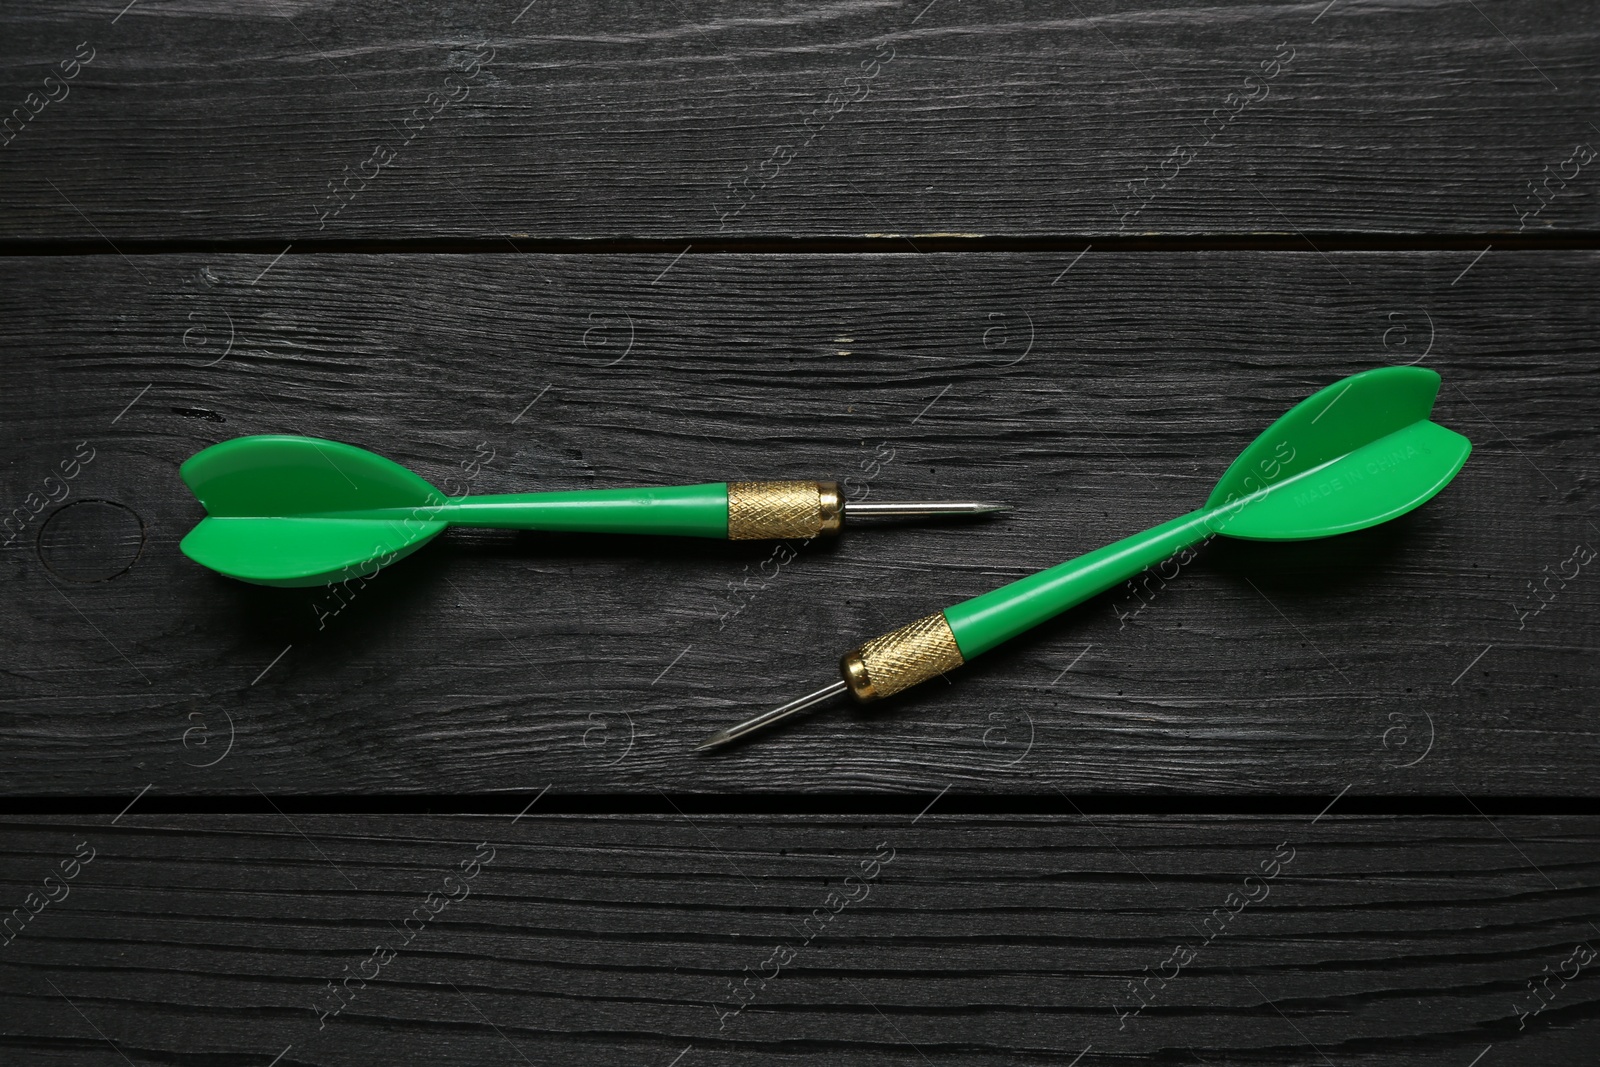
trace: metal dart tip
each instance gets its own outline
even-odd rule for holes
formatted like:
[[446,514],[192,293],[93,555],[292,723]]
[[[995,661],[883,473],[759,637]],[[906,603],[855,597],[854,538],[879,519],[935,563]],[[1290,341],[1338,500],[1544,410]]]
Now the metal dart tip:
[[1014,510],[1011,505],[997,502],[969,501],[895,502],[891,501],[847,501],[844,505],[845,516],[853,518],[870,517],[921,517],[988,514]]
[[725,745],[848,691],[845,681],[839,680],[812,693],[765,713],[713,734],[708,737],[697,746],[696,751],[705,751]]

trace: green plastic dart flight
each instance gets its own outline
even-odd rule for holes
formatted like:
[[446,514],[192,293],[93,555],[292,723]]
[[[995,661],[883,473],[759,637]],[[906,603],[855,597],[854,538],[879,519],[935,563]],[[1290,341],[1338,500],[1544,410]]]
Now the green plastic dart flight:
[[1339,534],[1374,526],[1418,507],[1443,489],[1463,466],[1472,448],[1468,439],[1428,420],[1441,382],[1437,372],[1416,367],[1390,367],[1356,374],[1317,392],[1276,421],[1232,462],[1200,509],[919,620],[870,641],[842,657],[840,682],[711,736],[698,747],[705,750],[731,742],[845,692],[864,702],[888,696],[948,671],[1216,534],[1251,540],[1301,540]]
[[836,482],[786,481],[717,483],[683,486],[448,497],[402,465],[357,447],[307,436],[265,435],[236,438],[205,449],[184,462],[179,473],[208,513],[181,542],[181,550],[196,562],[231,577],[260,585],[306,587],[367,575],[417,550],[450,526],[598,533],[659,534],[740,540],[805,538],[839,532],[847,518],[971,515],[1007,510],[1005,505],[981,502],[913,502],[843,501]]

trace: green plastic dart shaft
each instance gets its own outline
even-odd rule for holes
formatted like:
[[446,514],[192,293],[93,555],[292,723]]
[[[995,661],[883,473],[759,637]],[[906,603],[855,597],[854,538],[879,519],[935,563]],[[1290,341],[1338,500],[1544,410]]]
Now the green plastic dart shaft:
[[468,496],[436,505],[306,513],[302,518],[432,522],[439,521],[452,525],[482,528],[630,534],[636,533],[713,538],[729,538],[729,483],[711,483],[695,485]]
[[946,609],[943,613],[964,659],[968,660],[1153,567],[1177,553],[1206,539],[1213,532],[1209,525],[1223,509],[1200,509]]
[[700,749],[719,747],[845,692],[864,702],[888,696],[946,672],[1215,535],[1261,540],[1295,540],[1327,536],[1373,526],[1421,505],[1448,484],[1467,459],[1471,444],[1463,437],[1428,420],[1439,384],[1438,374],[1418,367],[1378,368],[1333,384],[1294,407],[1245,449],[1218,482],[1204,507],[918,620],[867,642],[841,659],[841,681],[707,738]]

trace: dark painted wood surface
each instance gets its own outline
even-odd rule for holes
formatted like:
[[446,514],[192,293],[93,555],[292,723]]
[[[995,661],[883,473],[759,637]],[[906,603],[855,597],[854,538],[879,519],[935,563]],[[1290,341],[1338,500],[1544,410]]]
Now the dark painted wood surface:
[[691,0],[655,5],[480,3],[449,4],[157,2],[56,5],[10,13],[0,52],[0,114],[16,114],[0,152],[0,239],[277,241],[460,237],[715,239],[880,234],[1061,235],[1271,233],[1509,234],[1596,233],[1600,20],[1593,2],[1381,4],[1343,0],[1210,6],[1094,0],[1075,3],[822,3],[746,9]]
[[[1597,1042],[1596,593],[1594,511],[1600,20],[1594,3],[955,3],[540,5],[119,0],[6,12],[0,40],[0,500],[11,525],[0,539],[0,1056],[8,1064],[1017,1064],[1565,1065],[1593,1062]],[[1445,375],[1437,417],[1475,442],[1468,468],[1435,502],[1386,528],[1300,547],[1215,543],[1174,579],[1108,595],[867,717],[837,710],[714,760],[690,752],[704,733],[830,680],[837,653],[869,635],[1194,507],[1239,446],[1311,389],[1369,366],[1417,362]],[[206,573],[176,551],[200,511],[175,476],[183,458],[225,437],[279,430],[369,445],[455,492],[831,475],[874,497],[998,496],[1023,507],[999,523],[854,531],[837,544],[777,547],[456,531],[356,593],[258,590]]]
[[127,815],[76,821],[8,819],[0,836],[0,891],[10,909],[74,854],[94,855],[0,951],[0,1039],[16,1063],[263,1064],[785,1064],[1248,1063],[1463,1066],[1474,1061],[1516,1066],[1590,1062],[1599,1037],[1600,822],[1592,818],[1197,818],[1009,818],[679,817],[665,807],[660,817],[423,818]]
[[[8,504],[65,489],[5,552],[4,789],[14,794],[255,793],[464,793],[490,791],[905,791],[1311,793],[1594,795],[1595,636],[1600,604],[1591,564],[1570,579],[1575,549],[1600,543],[1593,516],[1597,362],[1594,252],[1406,253],[1248,253],[866,256],[109,256],[6,259],[0,313],[19,358],[0,400],[12,458],[2,480]],[[288,431],[345,440],[388,454],[442,485],[486,451],[476,492],[679,483],[731,477],[839,477],[876,498],[1000,497],[1022,510],[996,523],[854,531],[823,547],[456,532],[381,575],[345,605],[329,590],[270,591],[217,577],[181,557],[176,543],[202,513],[175,474],[188,454],[237,434]],[[1477,452],[1449,490],[1404,520],[1346,538],[1284,546],[1217,542],[1167,585],[1115,592],[867,717],[836,709],[719,758],[695,757],[691,746],[711,730],[830,680],[838,654],[870,635],[1198,506],[1233,454],[1291,404],[1330,381],[1376,364],[1415,361],[1444,374],[1437,419],[1472,438]],[[76,478],[46,483],[67,462]]]

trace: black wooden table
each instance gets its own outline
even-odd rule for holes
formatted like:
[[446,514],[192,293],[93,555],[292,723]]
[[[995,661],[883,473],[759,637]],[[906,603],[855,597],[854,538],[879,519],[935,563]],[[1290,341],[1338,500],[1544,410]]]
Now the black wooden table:
[[[1600,735],[1594,727],[1600,587],[1594,555],[1600,253],[1600,9],[1594,3],[981,3],[529,5],[120,1],[7,11],[0,53],[0,316],[5,338],[0,1033],[5,1064],[1328,1064],[1594,1064],[1600,1039]],[[201,514],[176,467],[210,443],[270,431],[343,439],[482,493],[782,477],[840,477],[880,497],[996,497],[1022,506],[1004,521],[863,531],[834,543],[750,544],[456,531],[351,595],[245,586],[192,565],[176,545]],[[692,752],[705,733],[826,682],[850,643],[1195,507],[1235,452],[1289,405],[1341,376],[1384,364],[1425,365],[1444,376],[1435,418],[1471,438],[1475,454],[1451,488],[1401,521],[1322,543],[1213,543],[1176,579],[1113,592],[870,715],[833,710],[711,759]]]

